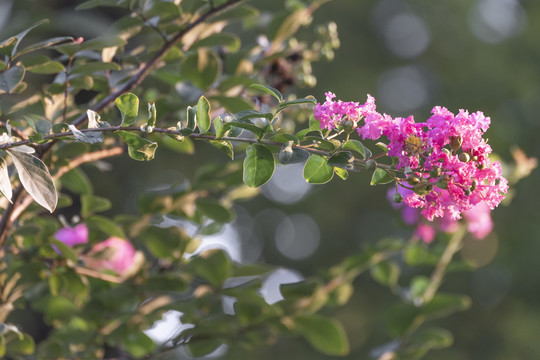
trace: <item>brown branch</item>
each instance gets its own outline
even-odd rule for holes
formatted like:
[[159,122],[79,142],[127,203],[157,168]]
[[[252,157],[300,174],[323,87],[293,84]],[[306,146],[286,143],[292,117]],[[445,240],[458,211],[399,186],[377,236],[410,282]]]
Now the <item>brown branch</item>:
[[124,279],[120,277],[103,273],[90,269],[78,266],[73,268],[76,273],[80,275],[83,275],[103,280],[108,282],[120,284],[124,282]]
[[[155,54],[151,60],[141,66],[137,74],[116,91],[109,95],[92,107],[92,110],[98,112],[103,109],[112,105],[117,97],[133,89],[141,83],[149,75],[150,71],[154,68],[170,49],[182,40],[184,36],[190,32],[195,27],[218,13],[243,1],[244,0],[230,0],[218,6],[211,8],[205,13],[181,30]],[[2,247],[13,222],[17,218],[12,216],[16,206],[18,206],[23,189],[20,185],[13,191],[12,198],[12,202],[7,207],[0,220],[0,247]],[[56,142],[52,142],[44,145],[40,149],[40,158],[43,158],[52,148]],[[71,123],[76,126],[83,124],[87,119],[87,114],[84,113]]]

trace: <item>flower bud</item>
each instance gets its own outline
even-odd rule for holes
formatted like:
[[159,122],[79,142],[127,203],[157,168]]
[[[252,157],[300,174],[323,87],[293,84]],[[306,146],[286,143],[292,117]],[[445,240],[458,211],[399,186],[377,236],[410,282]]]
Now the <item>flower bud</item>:
[[449,151],[447,148],[443,148],[442,151],[443,153],[449,156],[451,155],[450,149]]
[[447,175],[441,175],[437,181],[436,184],[436,186],[442,189],[446,189],[448,188],[449,180]]
[[434,167],[431,171],[430,169],[430,175],[432,178],[436,178],[440,176],[441,174],[441,170],[438,166]]
[[[428,193],[432,190],[430,189],[428,190],[425,186],[429,184],[426,182],[419,182],[414,186],[413,191],[417,194],[422,196],[425,195],[430,194]],[[432,184],[431,187],[432,189]]]
[[419,179],[416,175],[412,175],[408,176],[407,180],[408,184],[413,185],[414,185],[418,184],[420,180]]
[[473,192],[477,189],[478,181],[475,179],[473,179],[470,189],[471,192]]
[[465,162],[465,163],[470,161],[470,155],[467,153],[460,153],[458,157],[458,158],[461,162]]
[[454,153],[458,151],[462,144],[462,137],[460,136],[451,136],[450,139],[450,146],[452,150]]
[[365,169],[369,171],[371,171],[375,170],[377,166],[377,162],[375,160],[371,159],[370,159],[365,162]]
[[485,164],[478,164],[477,167],[479,170],[484,170],[486,168]]
[[398,204],[402,202],[403,201],[403,197],[400,193],[396,192],[396,194],[395,192],[392,198],[393,202]]

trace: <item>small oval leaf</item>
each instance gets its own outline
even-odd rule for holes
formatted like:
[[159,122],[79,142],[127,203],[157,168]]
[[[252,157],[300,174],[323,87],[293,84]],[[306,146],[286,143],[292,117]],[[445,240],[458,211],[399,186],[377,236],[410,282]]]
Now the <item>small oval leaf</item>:
[[246,157],[243,166],[243,182],[250,187],[257,187],[262,185],[268,181],[272,177],[275,167],[274,159],[272,153],[264,146],[257,144],[253,144],[248,147],[246,151]]

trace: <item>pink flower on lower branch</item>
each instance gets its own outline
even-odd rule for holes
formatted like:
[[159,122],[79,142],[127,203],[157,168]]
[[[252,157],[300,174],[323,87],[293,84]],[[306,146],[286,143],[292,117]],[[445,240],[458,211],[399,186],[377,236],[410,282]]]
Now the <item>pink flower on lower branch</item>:
[[93,246],[89,254],[85,259],[85,262],[88,267],[100,270],[109,270],[114,272],[121,276],[128,276],[137,270],[142,254],[136,251],[132,244],[128,241],[117,237],[112,237]]
[[54,236],[56,239],[71,247],[76,245],[88,243],[88,227],[84,224],[79,224],[73,228],[65,227],[57,231]]
[[[457,231],[459,227],[459,221],[454,219],[447,213],[441,217],[437,217],[430,221],[424,219],[420,216],[421,210],[418,208],[410,207],[404,202],[397,204],[392,202],[392,197],[394,193],[394,189],[389,189],[387,197],[392,203],[393,207],[401,210],[401,214],[404,221],[407,225],[416,225],[414,236],[427,243],[433,242],[437,231],[448,233],[453,233]],[[463,211],[464,218],[467,225],[467,229],[476,239],[483,239],[493,230],[493,224],[490,213],[492,208],[484,201],[481,201],[468,210]],[[410,190],[399,186],[398,191],[404,198],[414,193]]]

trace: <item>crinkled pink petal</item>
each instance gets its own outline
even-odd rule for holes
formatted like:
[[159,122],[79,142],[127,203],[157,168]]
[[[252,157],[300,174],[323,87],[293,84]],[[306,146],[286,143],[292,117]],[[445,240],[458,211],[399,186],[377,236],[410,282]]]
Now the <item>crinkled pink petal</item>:
[[104,256],[98,260],[95,264],[96,267],[101,270],[111,270],[121,275],[125,274],[134,264],[136,251],[132,244],[128,241],[117,237],[112,237],[97,244],[92,247],[91,253],[95,253],[102,252]]

